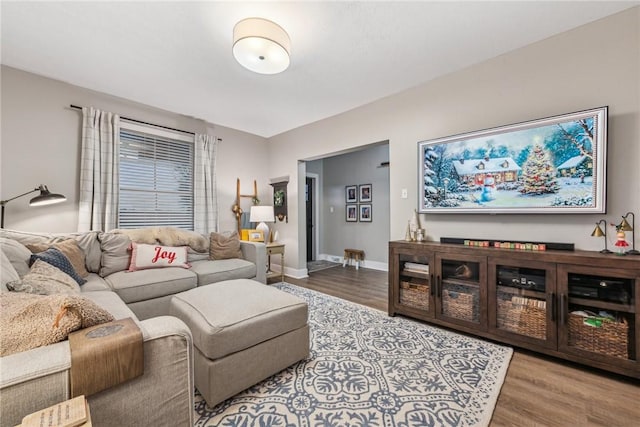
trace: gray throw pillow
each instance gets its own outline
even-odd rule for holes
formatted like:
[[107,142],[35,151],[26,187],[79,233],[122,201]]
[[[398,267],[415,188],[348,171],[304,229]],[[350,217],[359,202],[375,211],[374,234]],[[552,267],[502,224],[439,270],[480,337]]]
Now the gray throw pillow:
[[43,295],[66,294],[80,294],[80,288],[77,282],[71,277],[59,269],[39,259],[33,263],[29,272],[19,280],[6,283],[7,288],[12,291],[29,293]]
[[0,246],[11,264],[17,272],[20,277],[28,273],[29,269],[29,263],[31,252],[21,243],[10,238],[0,237]]
[[73,278],[79,285],[86,283],[86,280],[81,277],[74,269],[68,258],[57,248],[52,247],[44,251],[36,254],[32,254],[30,260],[30,266],[38,259],[42,260],[55,267],[56,267]]
[[116,272],[127,270],[130,263],[131,253],[129,249],[131,245],[131,240],[127,235],[108,232],[101,232],[98,236],[100,243],[102,252],[101,257],[101,266],[99,272],[100,277],[105,277]]
[[21,280],[17,272],[6,255],[0,247],[0,278],[1,286],[0,291],[5,291],[9,289],[6,286],[7,283],[16,281]]

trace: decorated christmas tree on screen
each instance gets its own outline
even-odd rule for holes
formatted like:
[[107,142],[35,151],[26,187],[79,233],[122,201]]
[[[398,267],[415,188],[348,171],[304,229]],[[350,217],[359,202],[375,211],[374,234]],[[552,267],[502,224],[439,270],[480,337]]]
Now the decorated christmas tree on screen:
[[549,154],[541,145],[536,144],[533,148],[522,168],[522,181],[523,185],[520,192],[526,195],[537,195],[551,193],[558,193],[559,187],[556,177],[556,171],[552,164]]

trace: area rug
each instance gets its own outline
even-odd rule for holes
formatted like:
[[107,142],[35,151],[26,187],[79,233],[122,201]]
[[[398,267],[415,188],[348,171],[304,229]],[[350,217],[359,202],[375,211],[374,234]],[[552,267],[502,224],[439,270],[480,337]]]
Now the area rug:
[[309,302],[309,321],[311,329],[311,356],[211,409],[197,393],[195,408],[195,426],[259,427],[330,426],[342,427],[485,426],[489,424],[512,354],[512,349],[447,331],[404,318],[389,317],[386,313],[286,283],[272,285],[302,298]]
[[307,263],[307,269],[308,273],[310,273],[331,268],[336,267],[342,265],[342,264],[329,261],[325,260],[318,260],[314,261],[311,261]]

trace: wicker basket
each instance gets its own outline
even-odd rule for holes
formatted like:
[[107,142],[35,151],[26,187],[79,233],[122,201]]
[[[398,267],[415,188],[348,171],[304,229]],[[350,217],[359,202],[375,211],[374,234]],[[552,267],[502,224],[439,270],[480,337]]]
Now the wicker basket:
[[455,286],[443,290],[443,306],[442,311],[444,315],[455,318],[473,322],[479,322],[479,312],[478,308],[479,298],[478,291],[473,289],[460,286]]
[[400,303],[407,306],[427,310],[429,309],[429,284],[418,284],[405,281],[400,282]]
[[601,327],[595,327],[583,324],[584,317],[573,314],[569,314],[569,346],[576,347],[580,349],[605,355],[628,359],[629,355],[628,350],[628,333],[629,327],[625,318],[622,322],[604,321]]
[[547,320],[546,317],[546,309],[527,304],[527,299],[520,298],[518,301],[514,301],[511,295],[498,293],[497,324],[498,328],[519,334],[540,339],[546,339]]

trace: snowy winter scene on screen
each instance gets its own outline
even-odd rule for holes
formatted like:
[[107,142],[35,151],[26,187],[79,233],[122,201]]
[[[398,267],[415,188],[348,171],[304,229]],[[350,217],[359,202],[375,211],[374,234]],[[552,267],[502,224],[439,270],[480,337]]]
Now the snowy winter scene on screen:
[[419,213],[604,213],[606,209],[605,194],[606,184],[607,106],[593,109],[422,142],[418,142],[419,174]]

